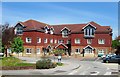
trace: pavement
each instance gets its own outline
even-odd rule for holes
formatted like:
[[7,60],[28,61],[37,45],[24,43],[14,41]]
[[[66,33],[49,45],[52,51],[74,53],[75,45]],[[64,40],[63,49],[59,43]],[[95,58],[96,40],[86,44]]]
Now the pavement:
[[[84,57],[78,56],[80,57],[62,57],[62,61],[61,62],[65,64],[62,66],[57,66],[56,68],[48,69],[36,69],[20,70],[6,70],[2,71],[2,74],[5,75],[114,75],[118,74],[118,64],[114,63],[102,63],[100,59],[96,57]],[[39,60],[43,59],[44,58],[35,57],[37,58],[33,57],[32,58],[30,57],[18,57],[22,60],[26,62],[34,63]],[[57,62],[57,57],[49,56],[51,57],[46,57],[47,60],[48,58],[52,60],[54,63],[54,61]]]
[[[69,70],[70,71],[72,71],[79,68],[80,66],[81,65],[75,62],[71,62],[70,59],[71,58],[68,58],[64,57],[61,62],[65,65],[61,66],[57,66],[56,68],[48,69],[36,69],[22,70],[2,70],[2,74],[5,75],[37,75],[35,74],[40,75],[47,75],[45,74],[50,75],[57,74],[61,73],[66,72]],[[37,58],[31,57],[33,58],[29,57],[17,57],[20,59],[26,62],[33,63],[37,63],[35,62],[44,58]],[[49,57],[54,63],[54,61],[57,62],[57,57],[53,58],[54,57]]]

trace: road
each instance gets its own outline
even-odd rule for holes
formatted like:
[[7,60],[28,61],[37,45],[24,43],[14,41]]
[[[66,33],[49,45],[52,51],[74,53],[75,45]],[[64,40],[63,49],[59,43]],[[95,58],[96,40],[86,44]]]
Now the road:
[[[1,72],[5,75],[15,75],[13,74],[18,75],[118,75],[118,64],[114,63],[102,63],[100,59],[98,58],[85,58],[81,59],[77,58],[78,59],[74,58],[70,58],[70,57],[68,58],[62,58],[62,62],[64,62],[68,63],[68,62],[72,64],[73,64],[70,68],[69,66],[70,69],[73,65],[74,66],[74,63],[76,63],[80,65],[80,67],[75,69],[70,70],[67,68],[68,69],[63,69],[57,70],[59,69],[55,70],[50,69],[48,70],[49,69],[43,70],[16,70],[12,71],[10,70]],[[33,59],[25,58],[31,61],[35,61],[35,59],[31,60]],[[48,57],[53,60],[54,60],[54,58],[52,57]],[[57,59],[55,59],[55,60],[57,61]]]

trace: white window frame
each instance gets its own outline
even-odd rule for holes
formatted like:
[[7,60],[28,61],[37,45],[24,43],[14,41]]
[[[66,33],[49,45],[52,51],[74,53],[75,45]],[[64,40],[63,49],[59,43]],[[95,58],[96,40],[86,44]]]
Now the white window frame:
[[[78,38],[75,38],[75,44],[80,44],[80,39]],[[79,42],[78,40],[79,39]]]
[[53,39],[50,39],[50,43],[53,43]]
[[[30,54],[32,53],[32,49],[30,48],[26,48],[26,54]],[[29,53],[27,51],[27,49],[30,50]]]
[[[77,54],[80,54],[80,48],[76,48],[75,51],[76,55]],[[77,53],[76,51],[77,49],[78,51]]]
[[55,39],[54,41],[55,45],[57,43],[57,39]]
[[[22,26],[19,26],[15,28],[15,34],[20,35],[24,34],[23,33],[23,28]],[[22,33],[20,33],[21,31]],[[21,30],[20,31],[20,29],[21,29]]]
[[98,39],[98,44],[105,44],[105,39]]
[[[37,43],[41,43],[41,38],[37,37]],[[39,41],[38,42],[38,40],[39,40]]]
[[[94,32],[93,28],[89,28],[91,29],[84,29],[84,36],[87,36],[92,37],[90,36],[94,37],[94,35],[91,35],[96,33]],[[86,32],[87,32],[87,33],[86,34]]]
[[[68,37],[68,30],[63,30],[62,33],[62,37]],[[65,32],[66,32],[66,33],[65,34]]]
[[[87,44],[92,44],[92,39],[87,39]],[[90,43],[90,41],[91,41],[91,42]]]
[[58,45],[60,43],[64,43],[64,40],[58,40]]
[[[37,54],[40,54],[40,48],[37,48],[36,51]],[[38,51],[39,49],[39,53]]]
[[[26,38],[26,43],[31,43],[32,41],[31,37],[27,37]],[[30,39],[28,42],[28,38]]]
[[103,55],[105,51],[104,50],[104,49],[98,49],[98,53],[103,53]]
[[48,39],[46,37],[44,40],[44,43],[47,43],[48,41]]

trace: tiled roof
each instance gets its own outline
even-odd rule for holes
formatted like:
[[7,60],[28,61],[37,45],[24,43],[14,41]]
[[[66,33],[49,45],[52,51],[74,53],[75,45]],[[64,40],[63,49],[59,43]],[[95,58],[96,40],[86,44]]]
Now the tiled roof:
[[67,24],[55,25],[51,25],[44,23],[34,20],[27,20],[29,21],[21,22],[19,23],[23,24],[26,28],[23,29],[26,30],[36,30],[43,31],[44,33],[44,29],[42,29],[46,26],[50,27],[49,28],[53,27],[54,29],[54,33],[56,34],[60,34],[61,30],[65,27],[66,27],[71,30],[71,33],[78,33],[82,32],[82,28],[86,26],[88,24],[90,24],[96,27],[96,33],[102,33],[106,32],[110,32],[113,30],[109,27],[111,26],[102,26],[92,21],[88,23],[82,24]]
[[46,25],[49,26],[48,24],[44,23],[34,20],[30,20],[23,22],[19,22],[25,26],[24,30],[39,30],[43,31],[43,29]]

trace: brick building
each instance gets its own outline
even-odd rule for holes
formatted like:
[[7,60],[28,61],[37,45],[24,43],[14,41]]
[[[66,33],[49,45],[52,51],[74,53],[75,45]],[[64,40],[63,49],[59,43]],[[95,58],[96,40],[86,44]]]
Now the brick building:
[[65,50],[68,55],[79,54],[84,50],[85,54],[86,55],[102,53],[106,54],[110,52],[111,51],[112,37],[112,28],[111,30],[110,26],[102,26],[94,22],[93,21],[88,23],[82,24],[67,24],[55,25],[51,25],[34,20],[28,20],[24,22],[18,22],[15,26],[15,30],[14,28],[15,34],[16,34],[22,37],[22,39],[24,42],[24,48],[23,56],[39,56],[48,52],[50,52],[54,49],[61,49]]

